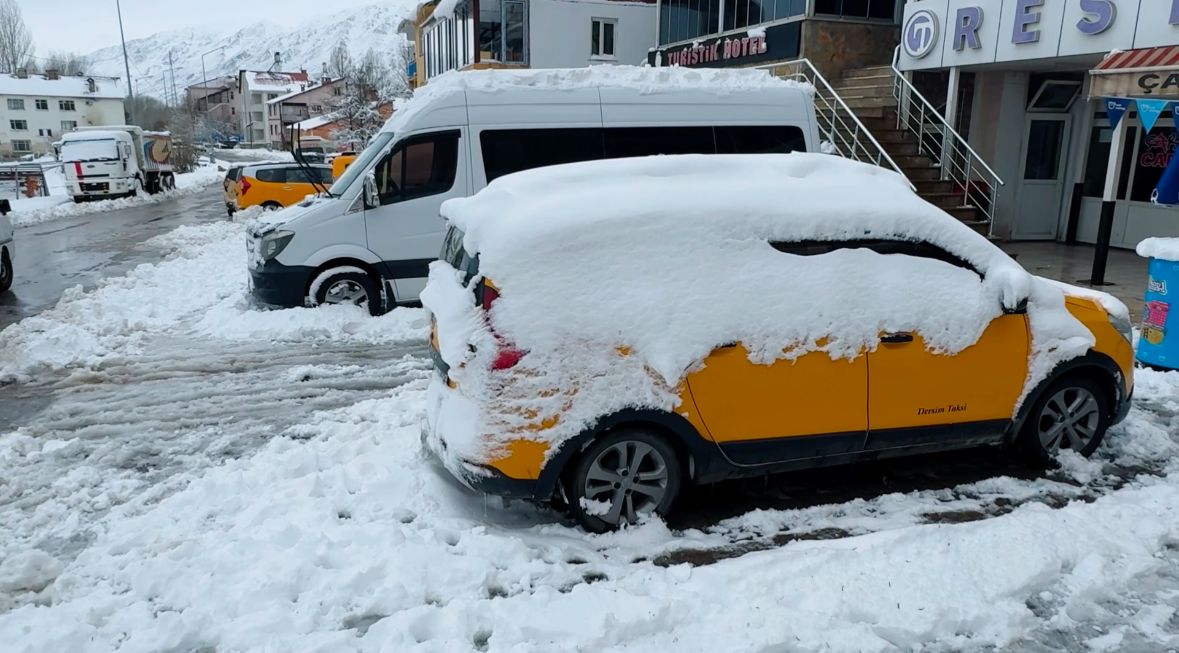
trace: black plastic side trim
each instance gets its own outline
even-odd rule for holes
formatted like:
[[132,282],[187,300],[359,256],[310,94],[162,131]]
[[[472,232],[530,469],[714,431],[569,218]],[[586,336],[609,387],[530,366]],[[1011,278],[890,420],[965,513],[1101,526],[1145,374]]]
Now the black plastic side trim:
[[785,462],[819,458],[858,452],[863,449],[866,433],[862,431],[806,436],[794,436],[765,439],[723,442],[718,445],[726,458],[737,467],[764,467],[780,461]]
[[427,259],[413,259],[382,261],[380,265],[383,269],[383,276],[387,279],[398,279],[421,278],[427,277],[429,273],[429,265],[437,258],[429,258]]
[[1012,423],[1009,419],[984,421],[871,431],[868,438],[867,451],[931,445],[947,445],[954,446],[986,443],[1001,440]]

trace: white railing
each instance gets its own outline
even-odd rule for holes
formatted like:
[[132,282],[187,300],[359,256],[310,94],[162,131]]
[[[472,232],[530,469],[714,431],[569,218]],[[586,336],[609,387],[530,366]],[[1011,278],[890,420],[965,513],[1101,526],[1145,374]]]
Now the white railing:
[[905,177],[902,170],[827,81],[807,58],[788,62],[758,66],[776,77],[809,83],[816,88],[815,99],[816,118],[823,142],[823,151],[890,169]]
[[974,207],[992,226],[997,194],[1004,182],[982,158],[913,85],[898,68],[899,46],[892,61],[893,83],[893,96],[897,102],[897,126],[916,136],[920,154],[927,156],[941,169],[942,179],[953,182],[954,192],[962,195],[962,206]]

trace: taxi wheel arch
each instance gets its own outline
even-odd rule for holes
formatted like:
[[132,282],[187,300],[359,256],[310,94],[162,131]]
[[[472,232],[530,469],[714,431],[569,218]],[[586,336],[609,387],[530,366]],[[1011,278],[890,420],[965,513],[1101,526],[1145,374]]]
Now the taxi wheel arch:
[[365,271],[372,285],[372,289],[376,296],[374,302],[370,297],[369,310],[372,315],[379,316],[387,312],[382,278],[373,266],[357,259],[341,258],[327,261],[316,268],[308,277],[303,293],[308,305],[318,305],[317,298],[310,296],[311,286],[318,277],[334,268],[344,268],[348,267],[357,268]]
[[1084,388],[1090,391],[1098,401],[1101,412],[1100,431],[1092,440],[1096,442],[1082,455],[1089,455],[1099,447],[1118,410],[1118,402],[1130,400],[1120,395],[1121,374],[1114,362],[1102,355],[1091,352],[1088,356],[1061,365],[1029,395],[1012,430],[1010,442],[1025,461],[1037,467],[1051,466],[1055,457],[1038,445],[1035,421],[1040,417],[1046,402],[1063,389],[1072,386]]

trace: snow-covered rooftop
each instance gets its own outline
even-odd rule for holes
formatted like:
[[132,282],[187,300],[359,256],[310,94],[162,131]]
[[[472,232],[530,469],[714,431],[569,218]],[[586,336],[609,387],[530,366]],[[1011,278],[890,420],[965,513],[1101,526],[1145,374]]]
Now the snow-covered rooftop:
[[297,123],[299,129],[304,130],[314,129],[337,121],[339,117],[332,113],[331,113],[311,118]]
[[288,101],[305,93],[309,93],[322,87],[332,85],[339,81],[343,78],[337,78],[337,79],[319,82],[316,82],[314,86],[310,86],[292,91],[267,102],[267,104],[277,104]]
[[[0,95],[9,96],[24,96],[98,99],[124,99],[126,90],[121,84],[120,78],[91,76],[84,77],[68,76],[52,79],[42,75],[30,75],[26,78],[0,74]],[[88,79],[94,79],[96,91],[90,93]]]
[[275,92],[285,94],[304,90],[304,86],[309,83],[309,75],[305,72],[279,72],[257,71],[241,71],[244,79],[246,90],[258,92]]

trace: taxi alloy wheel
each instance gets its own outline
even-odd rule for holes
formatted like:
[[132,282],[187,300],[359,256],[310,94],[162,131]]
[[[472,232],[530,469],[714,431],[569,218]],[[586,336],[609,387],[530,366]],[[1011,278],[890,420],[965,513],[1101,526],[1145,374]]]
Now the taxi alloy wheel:
[[586,529],[595,532],[604,532],[638,521],[644,514],[666,514],[679,492],[682,481],[682,466],[674,449],[659,435],[639,430],[626,429],[607,436],[593,443],[578,459],[566,487],[571,495],[569,508]]
[[1099,447],[1109,426],[1110,418],[1109,402],[1105,391],[1090,378],[1076,377],[1061,382],[1052,387],[1037,401],[1022,434],[1024,450],[1031,462],[1046,465],[1056,459],[1062,450],[1070,449],[1087,458]]

